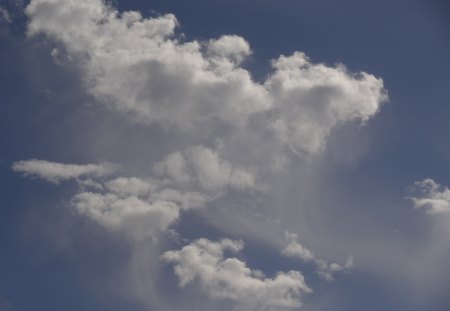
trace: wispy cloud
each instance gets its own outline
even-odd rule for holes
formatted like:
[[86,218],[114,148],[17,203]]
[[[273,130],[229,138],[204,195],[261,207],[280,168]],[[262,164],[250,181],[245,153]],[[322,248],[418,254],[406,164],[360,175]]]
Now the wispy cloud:
[[12,167],[14,171],[21,173],[26,176],[43,179],[50,182],[58,184],[59,182],[84,177],[100,177],[110,175],[117,169],[117,166],[109,163],[97,164],[86,164],[82,165],[76,164],[67,164],[52,162],[44,160],[30,159],[32,160],[27,160],[15,162]]

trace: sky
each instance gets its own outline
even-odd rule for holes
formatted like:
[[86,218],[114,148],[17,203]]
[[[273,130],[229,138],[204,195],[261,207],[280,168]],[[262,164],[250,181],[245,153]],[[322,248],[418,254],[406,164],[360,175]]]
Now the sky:
[[319,0],[247,1],[191,0],[0,0],[0,185],[0,311],[54,310],[157,311],[188,310],[289,311],[417,310],[448,311],[450,307],[450,147],[447,143],[450,130],[450,4],[444,0]]

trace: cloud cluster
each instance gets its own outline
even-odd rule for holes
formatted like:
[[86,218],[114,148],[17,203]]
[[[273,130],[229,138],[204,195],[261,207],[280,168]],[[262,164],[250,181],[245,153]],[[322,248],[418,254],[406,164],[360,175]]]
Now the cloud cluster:
[[260,271],[250,269],[246,263],[234,257],[225,258],[224,251],[235,253],[243,248],[243,242],[224,239],[216,242],[205,239],[199,239],[177,251],[169,251],[163,254],[162,259],[175,264],[174,270],[180,281],[180,287],[197,280],[204,292],[212,298],[221,299],[229,299],[235,301],[240,308],[246,310],[288,310],[302,306],[301,297],[313,291],[306,284],[301,273],[297,271],[280,272],[273,278],[268,278]]
[[[178,20],[171,14],[147,18],[135,11],[119,12],[104,0],[32,0],[26,9],[29,36],[45,35],[55,41],[57,46],[52,52],[53,57],[72,62],[79,70],[85,89],[97,102],[142,124],[157,124],[166,129],[161,135],[179,135],[184,141],[167,152],[165,158],[149,162],[138,177],[129,175],[123,164],[119,173],[117,166],[108,163],[79,165],[35,160],[14,162],[13,169],[26,176],[40,178],[55,184],[71,179],[78,183],[79,189],[69,202],[73,209],[109,230],[122,233],[133,242],[157,238],[183,217],[184,211],[204,208],[217,199],[236,204],[240,198],[261,199],[271,179],[267,177],[271,160],[281,166],[290,155],[314,155],[323,150],[328,136],[336,126],[349,122],[364,123],[376,114],[387,97],[382,80],[367,73],[351,73],[342,65],[315,64],[301,51],[287,56],[282,55],[272,61],[272,69],[263,81],[255,81],[245,66],[245,61],[252,53],[249,43],[241,36],[229,35],[203,41],[185,41],[177,31]],[[225,239],[215,242],[204,238],[192,242],[179,250],[167,251],[160,258],[173,264],[181,286],[195,282],[210,298],[232,301],[242,310],[287,310],[302,306],[302,296],[312,292],[299,271],[279,272],[271,279],[260,271],[249,268],[245,262],[235,257],[226,257],[227,252],[236,253],[243,248],[243,242]],[[333,280],[333,273],[350,268],[351,264],[341,265],[318,258],[315,253],[298,243],[296,234],[286,233],[286,246],[282,251],[283,255],[314,263],[318,274],[327,280]],[[147,260],[137,260],[146,266]]]
[[129,114],[141,122],[155,122],[167,127],[189,130],[200,126],[207,128],[219,123],[224,123],[240,129],[253,116],[264,117],[266,126],[282,143],[298,153],[315,153],[322,149],[332,128],[344,122],[364,122],[376,114],[381,104],[387,99],[382,80],[366,73],[353,74],[347,71],[343,65],[331,66],[313,63],[302,53],[296,52],[290,56],[281,56],[272,62],[274,71],[262,82],[254,82],[250,72],[239,66],[251,52],[249,45],[242,37],[229,35],[203,42],[195,41],[184,42],[176,37],[177,18],[170,14],[152,18],[144,18],[137,12],[132,11],[120,13],[100,0],[33,0],[25,10],[30,20],[28,31],[30,36],[42,33],[62,43],[70,57],[80,67],[87,91],[99,101],[115,110]]
[[153,178],[149,167],[148,178],[144,179],[133,177],[118,176],[106,178],[116,172],[117,165],[109,164],[86,164],[82,165],[58,163],[41,160],[20,161],[13,164],[12,169],[26,176],[41,178],[55,184],[72,179],[76,180],[79,185],[79,193],[72,198],[71,205],[79,213],[88,217],[108,229],[122,232],[134,240],[155,236],[159,233],[163,232],[172,224],[178,220],[181,212],[185,210],[205,207],[206,203],[210,202],[225,194],[228,189],[242,190],[255,187],[255,180],[252,174],[243,168],[236,168],[230,163],[221,158],[217,152],[203,146],[196,146],[187,150],[171,154],[163,160],[156,163],[153,168],[154,174]]
[[437,183],[431,179],[424,179],[424,180],[415,182],[411,189],[418,195],[410,198],[416,208],[424,209],[428,214],[450,213],[450,189]]
[[353,260],[351,256],[347,259],[347,262],[343,265],[325,260],[317,257],[315,253],[299,243],[297,242],[298,236],[297,234],[286,231],[285,234],[285,238],[287,245],[282,249],[281,254],[286,257],[297,258],[305,262],[313,262],[316,266],[318,275],[324,279],[328,281],[334,281],[333,273],[339,272],[350,269],[353,265]]

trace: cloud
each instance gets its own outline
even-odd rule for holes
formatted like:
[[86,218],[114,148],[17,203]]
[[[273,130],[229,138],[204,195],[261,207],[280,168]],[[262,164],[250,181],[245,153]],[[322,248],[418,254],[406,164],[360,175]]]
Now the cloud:
[[220,157],[217,151],[201,146],[195,146],[182,153],[177,152],[170,155],[164,160],[154,165],[154,171],[160,175],[165,175],[174,183],[180,185],[194,184],[201,189],[208,192],[220,192],[228,188],[239,190],[250,189],[256,188],[256,183],[254,175],[248,170],[244,168],[234,166],[229,162]]
[[334,281],[333,273],[339,272],[350,269],[353,265],[353,259],[350,255],[344,265],[336,263],[327,261],[321,258],[318,258],[315,253],[310,250],[304,246],[297,242],[298,236],[297,234],[286,231],[285,233],[285,237],[287,244],[282,250],[281,253],[284,256],[293,258],[297,258],[305,262],[313,262],[316,266],[318,275],[327,281]]
[[62,43],[74,62],[80,69],[87,91],[99,101],[115,110],[132,115],[134,119],[146,123],[156,122],[165,127],[194,131],[200,127],[209,129],[223,122],[240,130],[252,116],[262,117],[266,126],[281,142],[297,153],[314,154],[322,149],[331,130],[340,124],[347,122],[365,122],[376,114],[387,97],[382,80],[364,72],[356,74],[348,72],[342,64],[334,67],[313,63],[302,52],[296,52],[289,56],[281,56],[273,62],[274,71],[261,83],[255,82],[250,72],[239,66],[251,52],[248,42],[242,37],[229,35],[203,42],[195,41],[184,42],[176,36],[178,22],[175,16],[170,14],[152,18],[143,18],[138,12],[130,11],[121,13],[99,0],[33,0],[26,9],[29,20],[28,32],[30,36],[42,33]]
[[62,181],[84,177],[100,177],[112,174],[117,168],[115,165],[109,163],[95,164],[86,164],[82,165],[74,164],[64,164],[42,160],[30,159],[32,160],[27,160],[15,162],[12,167],[14,171],[21,173],[26,176],[44,179],[46,181],[58,184]]
[[323,64],[313,64],[305,54],[300,52],[296,52],[290,56],[281,56],[272,63],[275,70],[274,74],[268,78],[265,84],[274,101],[273,111],[276,117],[271,124],[281,140],[298,153],[315,153],[323,147],[325,140],[332,128],[342,123],[355,121],[365,122],[377,113],[381,104],[388,99],[383,87],[382,80],[364,72],[357,74],[349,73],[342,64],[335,67],[330,67]]
[[224,59],[232,61],[235,64],[240,64],[245,58],[251,54],[250,45],[243,38],[235,35],[225,35],[216,40],[211,40],[208,46],[208,52],[211,56],[216,57],[218,62],[222,61]]
[[412,201],[416,209],[417,208],[423,209],[429,214],[437,214],[446,213],[450,212],[450,189],[437,183],[431,179],[424,179],[424,180],[415,182],[411,189],[415,194],[416,192],[418,196],[409,197]]
[[[32,0],[26,9],[29,37],[44,35],[56,42],[51,53],[58,62],[71,62],[78,70],[85,90],[97,103],[126,116],[140,125],[156,124],[168,130],[156,133],[163,155],[155,161],[139,154],[125,160],[119,176],[110,164],[86,165],[63,164],[39,160],[19,161],[12,166],[15,171],[54,183],[75,178],[80,188],[70,201],[73,209],[109,230],[122,233],[130,239],[132,257],[140,257],[136,241],[156,240],[176,223],[182,220],[187,210],[194,210],[202,217],[200,209],[217,206],[226,217],[219,218],[227,229],[217,228],[224,231],[239,227],[237,232],[258,232],[260,240],[270,245],[265,236],[275,236],[278,248],[281,237],[285,200],[279,205],[273,204],[278,190],[265,195],[272,182],[278,183],[274,188],[295,189],[282,183],[286,178],[275,174],[293,175],[289,160],[295,159],[297,166],[308,165],[300,155],[311,156],[323,151],[330,133],[343,123],[363,124],[376,115],[387,96],[382,80],[367,73],[351,73],[342,65],[327,65],[313,62],[301,52],[280,56],[272,62],[273,68],[262,81],[255,81],[245,66],[245,61],[252,53],[249,42],[240,36],[226,35],[200,41],[188,41],[177,31],[178,20],[171,14],[147,18],[135,11],[119,12],[107,2],[99,0]],[[172,263],[182,286],[195,283],[211,298],[235,302],[237,309],[254,310],[285,310],[302,306],[302,297],[312,291],[299,271],[279,272],[271,278],[248,266],[244,260],[225,255],[242,251],[243,242],[229,240],[213,241],[200,239],[178,250],[165,252],[162,259]],[[334,273],[349,268],[352,263],[341,265],[317,257],[315,253],[299,243],[295,234],[286,233],[286,246],[282,251],[282,255],[313,263],[321,277],[332,281]],[[150,269],[150,252],[138,260],[139,271],[152,270],[150,283],[156,288],[159,266],[153,261]],[[251,219],[233,219],[233,208],[241,210]],[[159,257],[164,246],[162,242],[151,250],[151,256]],[[139,142],[138,148],[150,148]],[[280,166],[288,169],[280,173]]]
[[80,214],[85,215],[107,228],[113,230],[119,230],[134,239],[139,240],[143,238],[155,237],[157,233],[164,231],[179,217],[179,209],[175,203],[167,201],[147,202],[134,196],[130,196],[125,198],[120,198],[115,195],[110,193],[106,194],[87,192],[83,192],[74,196],[72,200],[72,205]]
[[8,11],[5,9],[1,7],[0,8],[0,23],[4,23],[8,24],[11,23],[11,17]]
[[35,0],[25,9],[30,19],[28,30],[30,35],[44,33],[64,43],[66,49],[78,62],[82,69],[86,86],[89,92],[100,101],[119,111],[131,114],[142,122],[153,122],[185,128],[193,126],[200,122],[215,118],[235,124],[245,122],[249,115],[266,110],[270,104],[266,91],[263,86],[254,83],[246,70],[235,68],[236,62],[242,60],[248,52],[244,39],[234,36],[222,37],[209,43],[210,59],[202,53],[202,44],[196,41],[183,43],[175,37],[175,29],[178,23],[174,15],[169,14],[154,18],[145,19],[137,12],[131,11],[120,14],[100,0],[63,1]]
[[32,178],[37,177],[56,184],[69,179],[76,179],[79,186],[79,191],[71,200],[71,205],[78,213],[91,219],[107,229],[119,231],[135,240],[151,237],[155,238],[178,220],[182,211],[205,207],[207,203],[215,200],[226,193],[227,187],[238,189],[243,189],[254,186],[253,176],[244,170],[236,168],[219,156],[217,152],[201,146],[195,146],[184,152],[175,152],[156,164],[154,169],[157,173],[157,178],[152,178],[150,168],[148,172],[149,177],[145,179],[134,177],[105,177],[116,172],[116,166],[109,164],[90,164],[82,165],[57,163],[41,160],[20,161],[13,164],[12,169]]
[[180,280],[179,284],[183,287],[192,282],[198,281],[203,291],[210,297],[216,299],[229,299],[236,302],[240,309],[251,310],[287,310],[297,308],[302,305],[301,298],[304,294],[312,293],[311,289],[307,286],[301,273],[297,271],[280,272],[273,278],[267,278],[260,271],[250,269],[245,262],[233,257],[225,258],[224,251],[235,253],[243,249],[243,242],[226,239],[215,242],[205,239],[199,239],[177,251],[169,251],[163,254],[162,259],[175,264],[174,270]]

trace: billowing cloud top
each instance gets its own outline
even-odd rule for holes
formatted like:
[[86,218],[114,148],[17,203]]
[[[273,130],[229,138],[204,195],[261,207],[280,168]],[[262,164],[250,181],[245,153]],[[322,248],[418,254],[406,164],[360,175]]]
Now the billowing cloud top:
[[239,65],[251,52],[249,45],[242,37],[230,35],[204,42],[193,41],[185,42],[178,39],[175,32],[178,22],[172,14],[151,18],[143,18],[137,11],[120,13],[100,0],[57,1],[49,0],[33,0],[26,10],[30,21],[28,29],[29,35],[43,33],[62,43],[68,54],[80,67],[87,90],[99,101],[115,110],[130,114],[137,120],[143,122],[156,122],[164,126],[186,130],[219,122],[240,126],[244,125],[250,117],[262,114],[266,120],[267,127],[287,146],[299,153],[314,153],[322,148],[331,129],[337,125],[351,121],[364,122],[376,114],[381,104],[387,99],[382,80],[366,73],[352,74],[342,64],[335,67],[312,63],[303,53],[297,52],[290,56],[281,56],[273,62],[274,71],[261,83],[255,82],[250,73]]

